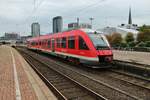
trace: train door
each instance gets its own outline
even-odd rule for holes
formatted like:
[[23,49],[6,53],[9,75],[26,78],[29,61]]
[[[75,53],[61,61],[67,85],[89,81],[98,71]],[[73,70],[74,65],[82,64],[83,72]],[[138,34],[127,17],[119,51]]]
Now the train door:
[[55,52],[55,39],[52,39],[52,52]]

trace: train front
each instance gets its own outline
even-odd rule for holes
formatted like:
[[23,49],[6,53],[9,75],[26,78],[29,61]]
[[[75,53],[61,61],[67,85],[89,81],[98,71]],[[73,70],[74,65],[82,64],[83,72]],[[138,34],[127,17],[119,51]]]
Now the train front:
[[110,44],[109,43],[104,35],[97,32],[92,33],[88,34],[93,43],[94,47],[95,47],[96,51],[99,61],[99,63],[111,63],[113,60],[113,55]]

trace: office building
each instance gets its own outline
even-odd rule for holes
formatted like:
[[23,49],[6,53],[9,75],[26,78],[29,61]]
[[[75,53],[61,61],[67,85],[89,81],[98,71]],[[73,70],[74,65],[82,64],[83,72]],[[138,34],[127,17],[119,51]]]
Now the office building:
[[35,37],[40,36],[40,24],[38,23],[32,23],[31,28],[31,33],[32,37]]
[[55,33],[62,32],[63,26],[63,20],[61,16],[56,16],[58,17],[54,17],[53,20],[53,33]]

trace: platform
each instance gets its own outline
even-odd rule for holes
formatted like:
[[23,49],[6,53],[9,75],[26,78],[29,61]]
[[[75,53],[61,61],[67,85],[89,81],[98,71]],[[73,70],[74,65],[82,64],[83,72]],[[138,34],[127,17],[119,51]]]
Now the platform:
[[0,100],[57,100],[55,96],[53,94],[48,88],[34,71],[23,58],[14,48],[7,46],[1,45],[0,48]]
[[137,63],[145,65],[150,65],[150,53],[148,52],[144,52],[130,51],[125,51],[113,50],[114,55],[114,59],[117,60],[129,62]]

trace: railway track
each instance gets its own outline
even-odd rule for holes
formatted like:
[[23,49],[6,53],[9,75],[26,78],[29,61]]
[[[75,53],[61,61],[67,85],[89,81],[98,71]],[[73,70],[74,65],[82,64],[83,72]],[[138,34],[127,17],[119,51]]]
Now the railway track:
[[132,77],[122,74],[114,72],[108,71],[102,73],[100,72],[95,71],[95,72],[93,75],[92,73],[90,74],[88,73],[89,76],[93,77],[97,80],[102,81],[105,83],[109,83],[110,86],[111,84],[111,86],[121,90],[131,95],[133,95],[139,98],[140,99],[149,100],[150,96],[150,86],[149,81],[144,81],[146,80],[139,79]]
[[150,65],[146,65],[133,62],[128,62],[124,61],[114,60],[114,66],[120,66],[116,68],[123,70],[127,72],[133,73],[139,76],[143,77],[150,78]]
[[[38,58],[45,62],[47,66],[48,65],[50,67],[56,68],[55,71],[56,69],[64,73],[68,76],[75,80],[80,82],[85,87],[91,88],[89,89],[91,90],[98,94],[103,95],[101,96],[106,98],[104,99],[108,98],[106,99],[118,100],[122,99],[135,100],[143,99],[147,100],[148,96],[146,95],[141,96],[141,94],[140,93],[136,94],[134,92],[132,93],[120,88],[115,86],[116,85],[108,84],[110,81],[109,82],[105,80],[108,80],[112,78],[114,80],[110,80],[113,81],[112,83],[119,80],[120,81],[118,77],[118,79],[116,78],[108,77],[108,75],[103,72],[100,72],[100,76],[98,77],[97,72],[96,73],[91,72],[79,71],[78,72],[74,70],[72,70],[69,66],[71,65],[65,65],[65,66],[61,63],[55,62],[57,61],[52,60],[42,57],[39,55],[38,55],[35,56],[34,53],[31,53],[30,51],[30,55],[34,55],[35,57],[36,58]],[[122,82],[123,83],[128,84],[124,86],[129,86],[131,87],[128,82],[124,83],[122,79],[121,83],[122,84],[117,84],[119,85],[123,85]],[[104,79],[100,78],[100,77],[103,74]],[[132,87],[133,90],[136,90],[133,87],[135,87],[136,86],[132,86]],[[144,93],[148,93],[146,92],[148,91],[144,92]],[[93,73],[93,75],[90,74]],[[142,89],[141,93],[143,91]],[[140,94],[140,96],[137,95]],[[138,85],[137,87],[139,88]],[[111,75],[110,73],[109,75]],[[124,88],[126,87],[122,87]],[[143,89],[145,89],[144,87]],[[85,74],[86,73],[88,74]]]
[[70,78],[62,73],[58,71],[56,71],[46,66],[48,66],[48,65],[43,63],[40,61],[28,55],[22,53],[22,54],[25,58],[26,60],[38,74],[48,86],[48,87],[52,89],[52,90],[58,98],[58,99],[63,100],[106,100],[108,99],[98,94],[86,87],[82,85],[76,81]]
[[128,83],[136,85],[142,88],[150,89],[150,85],[149,82],[150,84],[150,79],[145,78],[137,76],[136,75],[121,71],[114,70],[110,70],[113,74],[117,74],[115,76],[115,78],[128,82]]

